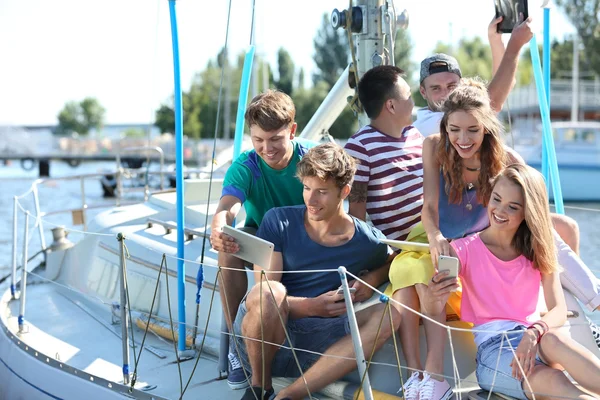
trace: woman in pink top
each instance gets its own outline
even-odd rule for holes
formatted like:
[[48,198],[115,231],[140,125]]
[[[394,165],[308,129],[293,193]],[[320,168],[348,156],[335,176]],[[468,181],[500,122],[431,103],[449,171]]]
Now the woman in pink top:
[[[487,208],[490,226],[482,232],[451,242],[450,254],[459,259],[463,293],[462,302],[462,319],[474,323],[474,333],[477,346],[477,377],[481,387],[521,399],[531,399],[534,395],[548,397],[583,398],[595,398],[572,383],[562,371],[562,366],[581,387],[593,393],[600,394],[600,360],[582,346],[558,329],[565,323],[567,310],[560,280],[544,178],[532,168],[521,164],[514,164],[507,167],[495,180]],[[457,278],[447,279],[447,272],[441,272],[434,275],[428,287],[429,295],[422,305],[428,315],[438,315],[442,313],[450,293],[458,288]],[[536,311],[540,282],[548,311],[542,318]]]

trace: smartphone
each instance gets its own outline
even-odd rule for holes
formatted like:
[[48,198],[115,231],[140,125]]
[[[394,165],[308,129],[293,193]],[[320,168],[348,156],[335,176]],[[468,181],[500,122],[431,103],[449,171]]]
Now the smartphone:
[[441,272],[448,271],[448,275],[443,279],[444,281],[449,279],[458,278],[459,260],[455,257],[441,255],[438,259],[438,271]]
[[522,12],[524,20],[528,18],[528,7],[527,0],[494,0],[495,6],[496,18],[502,16],[503,20],[497,25],[497,31],[500,33],[511,33],[515,26],[519,25],[519,16]]
[[[344,287],[339,287],[337,290],[336,294],[342,294],[344,293],[343,288]],[[352,287],[349,288],[350,294],[351,294],[355,293],[357,290],[356,288]]]

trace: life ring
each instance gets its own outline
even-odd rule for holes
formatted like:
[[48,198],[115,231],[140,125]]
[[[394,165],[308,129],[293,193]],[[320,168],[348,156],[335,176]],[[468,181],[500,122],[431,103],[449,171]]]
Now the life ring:
[[82,161],[83,160],[79,159],[72,158],[70,159],[65,160],[69,166],[73,167],[74,168],[80,165]]
[[20,164],[23,170],[30,171],[34,168],[35,164],[35,160],[32,158],[23,158],[22,160],[21,158]]

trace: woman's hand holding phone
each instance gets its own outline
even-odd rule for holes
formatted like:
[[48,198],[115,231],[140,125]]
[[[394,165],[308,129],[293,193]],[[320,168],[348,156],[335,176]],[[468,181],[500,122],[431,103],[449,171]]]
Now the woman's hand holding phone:
[[449,296],[451,292],[458,290],[459,286],[458,281],[456,277],[449,277],[450,274],[448,270],[447,270],[436,273],[428,285],[430,295],[436,298],[441,299],[445,302]]
[[439,232],[433,239],[429,241],[430,253],[433,265],[436,270],[438,269],[438,261],[440,256],[446,256],[450,254],[450,249],[448,240]]

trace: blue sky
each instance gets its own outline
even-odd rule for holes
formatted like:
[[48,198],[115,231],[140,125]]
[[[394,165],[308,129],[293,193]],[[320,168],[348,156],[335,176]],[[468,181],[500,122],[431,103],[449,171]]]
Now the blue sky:
[[[96,97],[107,110],[106,119],[108,123],[136,123],[153,121],[154,110],[169,97],[173,89],[172,59],[168,1],[160,0],[0,0],[0,125],[56,124],[56,115],[66,102],[90,96]],[[283,46],[290,52],[297,67],[303,67],[309,77],[313,68],[313,38],[320,25],[323,13],[329,14],[335,8],[342,9],[348,6],[347,0],[256,0],[257,49],[275,66],[277,48]],[[421,1],[396,1],[397,9],[408,9],[410,16],[409,30],[414,44],[413,56],[416,63],[428,55],[438,40],[457,42],[461,37],[481,36],[486,39],[487,25],[493,16],[493,0],[419,0]],[[177,0],[177,11],[180,41],[182,84],[185,89],[189,88],[193,74],[201,69],[224,46],[228,0]],[[249,43],[251,0],[233,0],[229,44],[232,53],[243,51]],[[574,30],[557,9],[552,11],[552,36],[560,38]],[[537,24],[535,28],[541,39],[542,25],[541,1],[529,0],[530,12]]]

